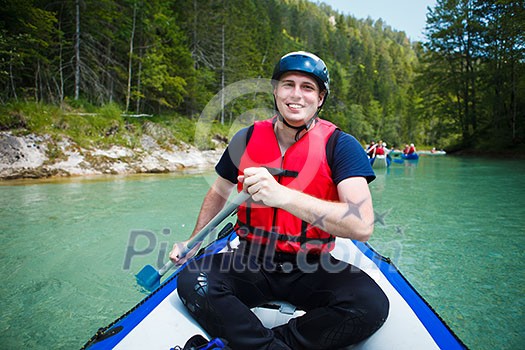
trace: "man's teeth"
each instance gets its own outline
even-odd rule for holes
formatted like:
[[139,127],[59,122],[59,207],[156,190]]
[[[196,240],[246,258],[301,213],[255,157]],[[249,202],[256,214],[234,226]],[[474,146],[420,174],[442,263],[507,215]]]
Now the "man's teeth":
[[302,108],[302,105],[296,104],[289,104],[289,107],[296,109]]

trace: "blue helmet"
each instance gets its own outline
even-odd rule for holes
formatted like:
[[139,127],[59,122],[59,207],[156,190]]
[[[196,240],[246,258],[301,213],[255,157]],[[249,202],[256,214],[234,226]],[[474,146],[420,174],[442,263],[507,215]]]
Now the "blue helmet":
[[330,80],[328,70],[326,64],[317,56],[311,53],[303,51],[289,53],[283,56],[276,65],[273,72],[272,80],[278,81],[283,74],[287,72],[294,71],[305,73],[313,77],[317,82],[321,91],[326,91],[325,100],[329,92],[329,88]]

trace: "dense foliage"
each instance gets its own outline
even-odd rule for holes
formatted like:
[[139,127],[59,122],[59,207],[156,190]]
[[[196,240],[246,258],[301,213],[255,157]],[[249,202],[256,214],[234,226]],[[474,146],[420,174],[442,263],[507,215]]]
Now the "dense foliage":
[[[329,65],[332,82],[332,92],[322,115],[364,141],[377,137],[396,144],[412,142],[440,147],[456,145],[478,146],[487,141],[502,140],[501,146],[523,142],[525,131],[524,43],[522,30],[524,26],[523,0],[438,0],[437,6],[428,13],[428,41],[424,44],[409,41],[404,32],[396,31],[381,20],[360,20],[337,12],[325,4],[301,0],[95,0],[46,1],[40,0],[1,0],[0,9],[0,102],[6,104],[21,100],[60,106],[117,104],[128,113],[153,113],[159,115],[181,115],[189,119],[196,119],[213,96],[230,84],[246,78],[268,78],[278,57],[291,50],[308,50],[321,56]],[[227,104],[216,118],[223,123],[231,122],[246,110],[273,105],[270,97],[253,96]]]
[[524,143],[525,130],[525,0],[438,0],[436,7],[427,14],[427,35],[429,40],[425,45],[421,77],[423,84],[419,90],[424,100],[421,118],[427,123],[427,130],[431,129],[436,133],[435,137],[442,138],[448,135],[457,137],[463,146],[486,148],[491,147],[502,148]]

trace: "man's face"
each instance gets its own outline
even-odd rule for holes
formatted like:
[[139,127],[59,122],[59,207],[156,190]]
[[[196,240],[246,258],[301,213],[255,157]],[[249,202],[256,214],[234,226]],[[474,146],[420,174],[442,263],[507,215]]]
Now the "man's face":
[[308,75],[297,72],[290,72],[284,74],[280,79],[274,89],[274,94],[278,110],[290,125],[295,126],[301,126],[310,120],[322,104],[324,98],[325,92],[321,93],[316,80]]

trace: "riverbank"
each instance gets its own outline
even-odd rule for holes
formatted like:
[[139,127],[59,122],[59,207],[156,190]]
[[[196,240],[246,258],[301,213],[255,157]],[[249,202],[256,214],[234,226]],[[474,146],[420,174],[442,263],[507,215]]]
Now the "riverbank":
[[223,140],[212,140],[216,147],[214,150],[206,150],[202,151],[191,145],[184,143],[174,144],[163,142],[160,145],[156,137],[144,133],[140,138],[139,143],[136,147],[127,147],[120,145],[114,145],[103,148],[99,147],[82,147],[67,136],[58,137],[45,134],[16,135],[8,131],[0,132],[0,180],[6,180],[28,178],[39,178],[115,174],[164,173],[211,168],[217,161],[226,145]]

